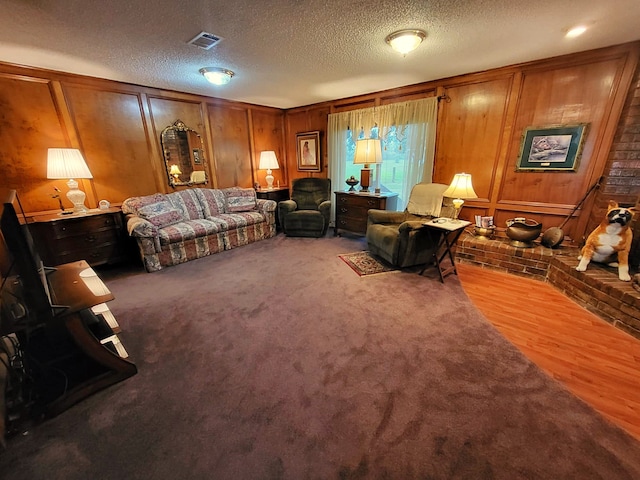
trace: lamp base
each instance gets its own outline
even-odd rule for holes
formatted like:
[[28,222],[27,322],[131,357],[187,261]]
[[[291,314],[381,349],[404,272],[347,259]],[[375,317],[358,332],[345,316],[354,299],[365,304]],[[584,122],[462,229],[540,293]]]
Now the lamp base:
[[273,177],[272,172],[272,170],[271,169],[267,169],[267,174],[265,178],[265,179],[267,183],[267,190],[273,190],[274,175]]
[[368,165],[365,165],[363,169],[361,171],[361,181],[360,179],[361,192],[369,192],[369,188],[371,180],[371,170],[370,170]]
[[86,198],[86,194],[82,191],[78,189],[78,182],[72,179],[71,179],[66,183],[70,190],[69,190],[66,195],[69,200],[74,206],[73,213],[86,213],[88,210],[84,204]]
[[455,210],[454,212],[454,216],[452,220],[452,223],[458,223],[461,221],[457,218],[463,205],[465,200],[458,198],[452,201]]

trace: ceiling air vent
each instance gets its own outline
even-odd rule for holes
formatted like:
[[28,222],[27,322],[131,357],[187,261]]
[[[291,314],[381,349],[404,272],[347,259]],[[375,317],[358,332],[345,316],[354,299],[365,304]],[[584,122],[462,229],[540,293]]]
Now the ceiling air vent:
[[210,33],[204,32],[200,32],[199,34],[187,43],[198,47],[203,49],[208,50],[219,43],[223,38]]

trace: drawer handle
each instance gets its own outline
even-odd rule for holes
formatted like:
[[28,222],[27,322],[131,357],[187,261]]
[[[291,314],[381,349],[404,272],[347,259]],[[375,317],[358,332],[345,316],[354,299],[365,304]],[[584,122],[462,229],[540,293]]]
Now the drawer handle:
[[342,213],[344,213],[348,212],[348,209],[343,207],[343,208],[340,209],[341,214]]
[[92,252],[90,255],[91,258],[97,258],[101,256],[101,253],[99,252]]
[[111,225],[112,223],[112,219],[110,218],[106,218],[104,224],[107,225]]
[[87,243],[92,243],[96,241],[96,237],[94,235],[90,235],[84,238]]
[[368,205],[372,206],[376,204],[377,203],[373,200],[368,200]]
[[347,223],[347,221],[345,220],[340,220],[340,224],[342,225],[346,225]]
[[347,202],[348,200],[347,198],[343,197],[341,197],[340,200],[342,202]]

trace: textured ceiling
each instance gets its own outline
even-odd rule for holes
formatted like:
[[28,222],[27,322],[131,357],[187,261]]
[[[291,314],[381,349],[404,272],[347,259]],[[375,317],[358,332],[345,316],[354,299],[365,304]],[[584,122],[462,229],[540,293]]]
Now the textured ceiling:
[[[528,61],[628,42],[640,39],[640,0],[408,0],[404,1],[324,0],[224,0],[0,0],[0,61],[69,72],[166,89],[284,108],[289,108]],[[389,33],[404,28],[422,28],[429,35],[418,49],[404,57],[391,49],[384,40]],[[219,88],[208,83],[197,70],[206,66],[222,66],[237,73],[230,84]],[[225,38],[209,51],[186,44],[202,30]],[[584,35],[572,40],[564,38],[565,31],[578,23],[591,27]]]

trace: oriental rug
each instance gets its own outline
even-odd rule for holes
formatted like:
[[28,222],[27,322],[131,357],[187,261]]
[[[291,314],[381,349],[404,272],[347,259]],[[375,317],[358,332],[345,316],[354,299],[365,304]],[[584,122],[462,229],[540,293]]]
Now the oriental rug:
[[399,270],[385,261],[374,256],[369,251],[361,251],[352,253],[338,255],[342,260],[353,269],[354,272],[361,276],[371,275],[396,271]]

